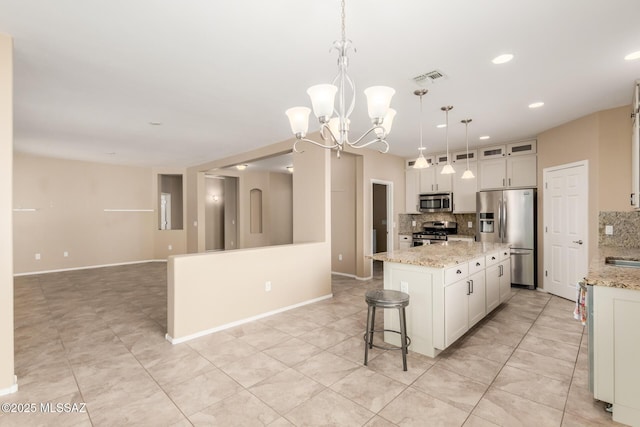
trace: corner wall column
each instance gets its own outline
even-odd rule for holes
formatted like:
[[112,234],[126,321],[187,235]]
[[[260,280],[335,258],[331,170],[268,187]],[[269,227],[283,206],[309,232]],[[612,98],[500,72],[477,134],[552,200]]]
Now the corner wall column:
[[12,220],[13,154],[13,40],[9,35],[0,34],[0,236],[4,236],[0,240],[0,395],[11,393],[17,391],[17,386],[14,368],[14,338],[13,307],[14,303],[13,288],[13,225]]

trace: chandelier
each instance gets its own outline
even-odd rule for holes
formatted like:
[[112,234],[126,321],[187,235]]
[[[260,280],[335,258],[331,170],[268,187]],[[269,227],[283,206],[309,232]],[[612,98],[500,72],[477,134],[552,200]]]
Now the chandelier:
[[[347,72],[349,62],[348,51],[353,48],[351,40],[346,39],[345,22],[345,0],[341,1],[341,39],[334,42],[332,48],[338,51],[338,73],[331,84],[321,84],[310,87],[307,92],[311,99],[314,114],[320,123],[320,132],[321,142],[306,137],[310,112],[309,108],[300,106],[291,108],[286,111],[296,141],[293,146],[294,151],[299,152],[297,146],[302,140],[326,149],[336,150],[338,158],[346,145],[353,148],[363,148],[376,143],[382,147],[378,150],[382,153],[388,153],[389,147],[386,138],[390,131],[396,111],[389,108],[391,99],[395,92],[393,88],[382,86],[373,86],[364,90],[367,100],[368,112],[372,125],[366,132],[354,141],[350,141],[348,133],[350,122],[349,118],[355,106],[355,84]],[[372,133],[373,139],[365,140]],[[337,105],[334,106],[337,94]],[[350,102],[346,102],[350,96]]]

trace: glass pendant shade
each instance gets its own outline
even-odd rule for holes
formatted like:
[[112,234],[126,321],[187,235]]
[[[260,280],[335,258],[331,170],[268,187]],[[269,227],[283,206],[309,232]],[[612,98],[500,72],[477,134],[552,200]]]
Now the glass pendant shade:
[[308,127],[309,115],[311,111],[308,107],[294,107],[289,109],[285,113],[289,119],[292,132],[296,135],[300,134],[304,137],[308,131]]
[[461,178],[462,179],[471,179],[475,178],[475,177],[472,171],[468,169],[466,169]]
[[392,97],[395,93],[395,89],[385,86],[373,86],[366,89],[364,92],[367,98],[368,110],[369,117],[373,120],[376,119],[380,119],[385,117],[388,111]]
[[310,87],[307,92],[311,99],[314,115],[319,118],[322,117],[331,117],[333,113],[335,96],[338,89],[335,85],[329,84],[321,84]]
[[384,130],[384,136],[381,129],[375,128],[375,132],[378,137],[382,137],[389,134],[391,130],[392,125],[394,118],[396,115],[396,110],[389,108],[385,117],[383,121],[382,126]]
[[442,168],[441,174],[454,174],[455,172],[454,168],[448,163]]
[[421,151],[419,156],[416,160],[413,166],[413,168],[418,169],[428,168],[429,164]]

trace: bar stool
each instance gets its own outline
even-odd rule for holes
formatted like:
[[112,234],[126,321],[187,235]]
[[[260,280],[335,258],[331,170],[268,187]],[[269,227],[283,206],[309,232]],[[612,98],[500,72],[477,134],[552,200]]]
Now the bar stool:
[[[409,304],[409,295],[399,291],[383,289],[381,290],[371,290],[365,293],[365,299],[368,305],[367,326],[364,336],[365,346],[364,365],[366,366],[368,362],[368,350],[374,347],[389,350],[401,350],[403,359],[403,370],[407,372],[407,364],[406,357],[411,340],[406,334],[406,320],[405,309]],[[398,309],[400,325],[400,331],[385,329],[375,330],[375,314],[376,308],[389,309]],[[373,344],[373,336],[374,332],[391,332],[399,334],[401,338],[401,347],[390,347]]]

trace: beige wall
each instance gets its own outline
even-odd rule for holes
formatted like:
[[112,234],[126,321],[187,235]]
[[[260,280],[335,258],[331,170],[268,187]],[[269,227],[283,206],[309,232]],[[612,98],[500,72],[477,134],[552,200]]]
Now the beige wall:
[[[179,170],[154,170],[149,168],[125,166],[43,157],[16,152],[14,156],[13,187],[13,199],[15,208],[36,208],[36,212],[15,212],[13,216],[14,244],[14,268],[16,274],[37,272],[160,259],[166,259],[168,255],[186,253],[185,230],[158,230],[157,203],[158,173],[183,173]],[[105,212],[104,209],[145,209],[153,212]],[[40,254],[41,260],[35,260],[35,253]]]
[[0,34],[0,234],[3,238],[0,238],[0,395],[15,391],[14,361],[13,310],[13,293],[12,202],[13,116],[13,62],[13,43],[11,37]]
[[361,150],[363,153],[361,192],[362,207],[358,217],[359,235],[357,252],[357,277],[369,277],[373,274],[371,270],[372,262],[366,256],[371,254],[372,222],[373,181],[377,180],[391,183],[393,190],[393,200],[388,202],[393,206],[393,224],[389,224],[392,218],[388,218],[388,238],[392,239],[394,248],[398,248],[398,222],[399,214],[403,213],[405,208],[405,159],[388,154],[382,154],[373,150]]
[[629,197],[631,190],[631,137],[630,106],[625,106],[592,114],[538,134],[537,140],[538,160],[538,188],[542,189],[538,195],[538,286],[543,288],[544,266],[544,249],[543,208],[544,193],[543,170],[546,168],[588,159],[589,173],[588,227],[589,231],[589,260],[596,254],[598,240],[598,211],[617,210],[630,210]]
[[270,173],[269,179],[270,185],[270,193],[269,202],[271,214],[270,224],[271,244],[275,245],[288,244],[293,242],[293,176],[289,173]]
[[[288,245],[170,257],[168,267],[168,334],[175,342],[212,332],[255,317],[331,295],[329,242]],[[271,282],[271,292],[264,291],[266,281]]]
[[357,170],[356,165],[357,156],[349,153],[344,153],[339,160],[335,155],[331,155],[331,248],[331,268],[333,272],[351,275],[356,275],[356,232],[357,228],[356,213],[356,195],[357,185],[356,174]]
[[[210,332],[253,317],[260,316],[331,294],[330,257],[330,168],[328,151],[312,147],[303,153],[294,153],[293,164],[295,171],[293,178],[293,244],[258,248],[170,257],[168,267],[168,333],[171,338],[179,340]],[[290,150],[293,142],[285,141],[249,153],[191,168],[186,174],[196,177],[204,171]],[[196,205],[195,217],[200,218],[201,200]],[[273,283],[271,292],[265,291],[265,281]],[[199,242],[190,243],[190,247],[198,247]]]

